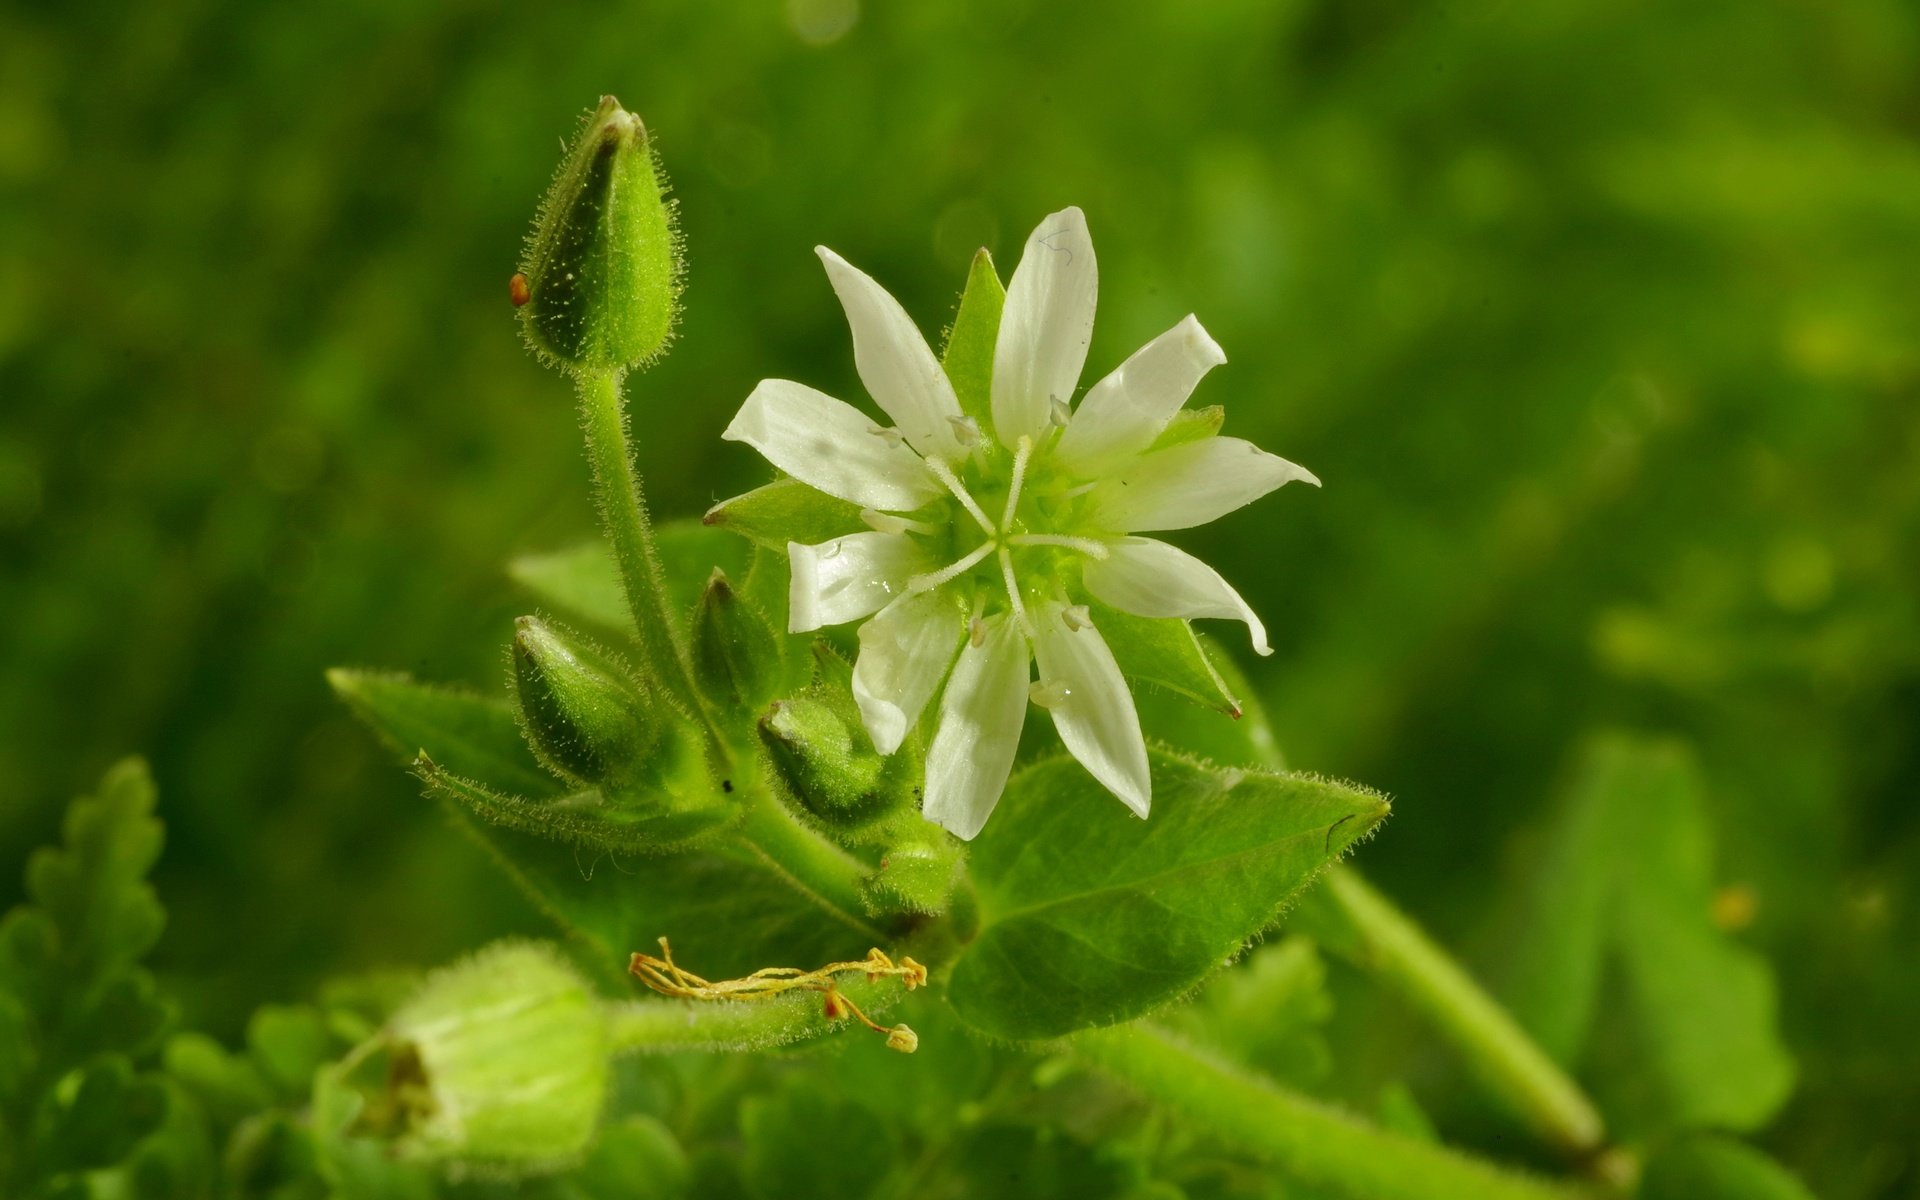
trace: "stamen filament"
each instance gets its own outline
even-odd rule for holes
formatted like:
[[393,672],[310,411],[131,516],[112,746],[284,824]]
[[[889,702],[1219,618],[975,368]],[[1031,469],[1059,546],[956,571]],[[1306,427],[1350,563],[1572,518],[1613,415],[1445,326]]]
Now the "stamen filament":
[[1011,528],[1021,494],[1025,473],[1033,447],[1032,438],[1023,434],[1018,441],[1012,471],[1012,479],[1001,524],[1003,528]]
[[1021,534],[1007,538],[1008,544],[1014,546],[1054,546],[1073,550],[1103,562],[1110,557],[1110,549],[1098,540],[1060,535],[1036,534]]
[[999,532],[985,512],[967,490],[950,466],[938,458],[927,458],[926,463],[932,471],[981,526],[990,538]]
[[1011,607],[1017,622],[1025,635],[1030,639],[1035,634],[1020,594],[1014,571],[1010,550],[1003,545],[999,551],[999,560]]
[[864,508],[860,514],[862,521],[875,531],[889,534],[918,533],[924,535],[932,535],[939,532],[939,527],[927,522],[914,520],[900,515],[886,513],[870,508]]
[[937,588],[975,566],[998,548],[994,540],[989,539],[955,562],[937,571],[912,577],[907,583],[906,594],[911,595],[923,593]]

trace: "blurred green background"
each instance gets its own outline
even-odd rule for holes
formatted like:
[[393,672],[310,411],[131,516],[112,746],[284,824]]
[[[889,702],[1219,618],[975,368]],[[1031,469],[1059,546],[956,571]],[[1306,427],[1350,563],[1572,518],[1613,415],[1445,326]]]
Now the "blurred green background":
[[[1362,854],[1373,877],[1495,978],[1519,878],[1573,747],[1593,728],[1621,725],[1690,739],[1712,783],[1722,878],[1755,901],[1743,936],[1774,960],[1801,1091],[1762,1142],[1830,1198],[1920,1195],[1920,936],[1913,893],[1920,852],[1920,16],[1910,3],[1599,0],[1440,6],[1332,0],[1094,5],[767,0],[732,5],[375,0],[309,5],[177,0],[136,6],[79,1],[0,9],[0,280],[0,908],[17,898],[18,862],[54,832],[60,804],[126,751],[152,756],[171,833],[158,882],[173,919],[159,962],[216,1031],[339,970],[445,959],[504,929],[540,928],[329,697],[323,667],[367,663],[498,689],[515,597],[500,564],[587,535],[592,521],[568,390],[520,350],[504,287],[535,201],[579,112],[609,91],[647,118],[681,202],[690,281],[676,350],[632,389],[650,490],[662,515],[691,514],[764,478],[760,461],[716,436],[758,378],[781,375],[858,396],[844,324],[810,248],[826,242],[891,286],[931,334],[948,320],[972,249],[991,246],[1006,272],[1038,217],[1071,202],[1089,212],[1104,275],[1089,381],[1191,308],[1230,354],[1195,402],[1226,404],[1230,429],[1317,471],[1325,491],[1297,489],[1186,537],[1265,613],[1279,653],[1251,667],[1296,765],[1369,782],[1397,796],[1394,821]],[[1442,1108],[1452,1066],[1429,1050]]]

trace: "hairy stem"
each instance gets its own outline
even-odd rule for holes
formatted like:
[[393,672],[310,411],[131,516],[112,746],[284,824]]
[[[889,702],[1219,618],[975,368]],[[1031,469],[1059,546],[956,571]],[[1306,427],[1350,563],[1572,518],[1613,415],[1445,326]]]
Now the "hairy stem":
[[1581,1187],[1535,1178],[1444,1147],[1379,1130],[1343,1113],[1219,1062],[1156,1026],[1137,1024],[1076,1034],[1069,1044],[1074,1051],[1151,1099],[1190,1118],[1222,1136],[1266,1156],[1290,1178],[1358,1200],[1582,1200],[1596,1194]]
[[665,579],[629,442],[618,371],[579,376],[577,385],[587,449],[595,485],[595,494],[634,622],[642,656],[653,677],[686,711],[713,726],[695,681],[686,638],[667,595]]
[[868,870],[863,863],[805,825],[759,782],[742,787],[744,814],[737,831],[744,846],[788,881],[796,890],[875,945],[882,945],[885,934],[866,918],[860,885]]
[[[840,1032],[855,1036],[872,1036],[851,1020],[828,1018],[821,994],[800,992],[756,1002],[644,999],[607,1005],[609,1039],[615,1054],[694,1052],[736,1053],[763,1049]],[[899,1005],[907,993],[897,980],[870,981],[855,974],[840,978],[839,991],[873,1017]]]
[[1429,1018],[1438,1030],[1461,1051],[1489,1090],[1539,1135],[1576,1160],[1591,1164],[1600,1157],[1606,1140],[1602,1116],[1576,1083],[1549,1057],[1508,1012],[1414,922],[1349,866],[1328,871],[1320,884],[1329,903],[1319,911],[1323,919],[1338,919],[1339,928],[1314,930],[1333,949],[1392,987]]

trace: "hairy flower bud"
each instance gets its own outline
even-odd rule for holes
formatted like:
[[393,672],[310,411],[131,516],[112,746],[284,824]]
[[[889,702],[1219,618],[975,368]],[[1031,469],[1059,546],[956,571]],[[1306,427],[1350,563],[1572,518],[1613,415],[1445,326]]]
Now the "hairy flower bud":
[[680,270],[678,238],[649,135],[641,121],[610,96],[603,98],[569,151],[540,208],[512,293],[528,344],[545,359],[572,373],[618,372],[652,359],[667,344],[675,319]]
[[758,725],[776,772],[799,801],[817,815],[831,819],[859,818],[870,813],[883,798],[882,779],[885,762],[857,726],[857,716],[821,695],[810,693],[775,703]]
[[662,730],[652,704],[622,666],[579,637],[530,616],[518,619],[511,653],[513,689],[524,734],[540,760],[558,775],[580,785],[626,784],[658,744]]
[[393,1057],[388,1085],[406,1118],[397,1146],[406,1157],[447,1161],[504,1173],[529,1173],[561,1167],[587,1149],[598,1127],[608,1088],[611,1050],[603,1011],[585,982],[550,946],[534,943],[501,943],[431,977],[420,992],[390,1020]]
[[778,634],[765,616],[736,592],[721,571],[715,569],[694,616],[692,647],[697,676],[709,696],[736,708],[758,709],[776,693],[780,677],[781,647]]

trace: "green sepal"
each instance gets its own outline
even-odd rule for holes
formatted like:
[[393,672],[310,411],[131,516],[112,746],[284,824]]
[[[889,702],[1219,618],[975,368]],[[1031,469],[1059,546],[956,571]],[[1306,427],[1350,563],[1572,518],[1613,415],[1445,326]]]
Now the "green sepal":
[[720,569],[715,568],[696,610],[692,627],[692,652],[696,676],[710,698],[735,710],[758,710],[777,694],[785,679],[786,640],[759,607],[736,590]]
[[948,992],[956,1013],[982,1034],[1015,1040],[1043,1039],[1139,1017],[1181,997],[1273,923],[1303,886],[1382,822],[1390,807],[1378,794],[1308,776],[1210,768],[1156,749],[1150,753],[1155,811],[1147,822],[1126,818],[1106,790],[1069,759],[1052,760],[1024,770],[1010,783],[991,823],[972,847],[969,866],[979,897],[981,930],[953,968]]
[[712,506],[701,519],[704,525],[730,530],[772,550],[784,553],[789,543],[812,545],[867,529],[859,506],[829,495],[795,479],[785,477]]
[[964,413],[975,421],[983,434],[992,430],[991,393],[994,352],[1006,294],[987,249],[981,247],[972,260],[959,307],[942,352],[942,364]]
[[1149,452],[1185,443],[1200,440],[1217,435],[1223,426],[1225,417],[1225,407],[1215,405],[1192,409],[1182,409],[1177,412],[1148,448]]
[[1241,705],[1187,621],[1176,618],[1147,618],[1125,613],[1094,600],[1087,602],[1095,625],[1110,648],[1123,674],[1132,680],[1157,685],[1234,719],[1241,715]]
[[863,897],[870,912],[877,915],[907,912],[935,915],[946,914],[958,886],[965,858],[961,843],[916,815],[911,815],[910,831],[888,844],[874,873],[863,883]]
[[603,98],[570,149],[542,203],[520,267],[527,292],[518,312],[526,342],[542,359],[572,374],[621,372],[656,357],[669,340],[676,319],[680,269],[678,237],[650,138],[641,121],[610,96]]
[[423,753],[414,766],[430,798],[452,803],[485,822],[569,845],[600,852],[651,855],[679,852],[719,831],[737,817],[737,808],[718,794],[706,803],[683,808],[679,799],[614,793],[592,787],[550,799],[534,800],[495,791],[478,782],[448,772]]

